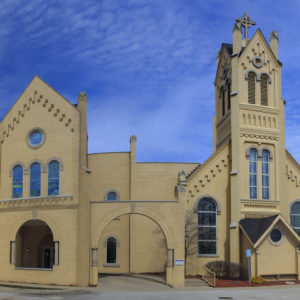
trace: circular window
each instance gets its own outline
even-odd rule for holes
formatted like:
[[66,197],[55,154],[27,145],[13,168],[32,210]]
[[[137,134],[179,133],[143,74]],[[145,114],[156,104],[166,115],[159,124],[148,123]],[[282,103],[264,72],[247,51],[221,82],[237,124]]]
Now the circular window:
[[273,243],[277,243],[281,241],[282,237],[282,234],[280,230],[276,228],[272,230],[270,234],[270,238]]
[[263,66],[264,62],[262,58],[258,56],[254,56],[256,57],[253,57],[252,62],[255,67],[260,68]]
[[40,129],[33,129],[29,134],[27,140],[28,145],[32,148],[37,148],[41,146],[44,142],[45,138],[45,136],[44,132]]

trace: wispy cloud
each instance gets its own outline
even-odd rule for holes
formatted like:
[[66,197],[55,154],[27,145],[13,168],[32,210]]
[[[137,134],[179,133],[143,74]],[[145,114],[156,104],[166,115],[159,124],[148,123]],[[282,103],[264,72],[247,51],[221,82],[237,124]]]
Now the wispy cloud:
[[[283,98],[287,101],[286,112],[287,147],[300,162],[299,110],[298,91],[300,71],[299,54],[300,42],[292,29],[300,27],[299,1],[290,1],[284,4],[268,0],[259,2],[234,0],[225,2],[220,0],[207,1],[189,0],[103,0],[45,1],[41,0],[21,1],[1,0],[0,5],[0,17],[2,22],[0,30],[0,90],[1,94],[0,113],[1,118],[36,73],[73,102],[80,91],[85,89],[89,97],[89,145],[92,152],[129,150],[129,136],[134,133],[138,135],[138,160],[204,161],[212,152],[212,118],[214,106],[214,86],[215,58],[222,42],[231,42],[232,26],[235,18],[240,17],[246,9],[251,17],[258,23],[267,38],[272,29],[278,29],[280,36],[279,56],[283,63],[282,76]],[[252,27],[250,34],[256,29]]]

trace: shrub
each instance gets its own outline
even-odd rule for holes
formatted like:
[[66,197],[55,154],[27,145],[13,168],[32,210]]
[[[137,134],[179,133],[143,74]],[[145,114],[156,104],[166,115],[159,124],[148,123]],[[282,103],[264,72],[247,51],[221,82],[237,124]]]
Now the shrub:
[[266,279],[260,276],[255,276],[251,278],[251,282],[254,283],[261,284],[266,282]]
[[215,272],[217,278],[221,279],[238,280],[247,280],[248,276],[248,269],[244,266],[240,264],[232,263],[225,261],[213,261],[206,264],[206,267],[212,271]]

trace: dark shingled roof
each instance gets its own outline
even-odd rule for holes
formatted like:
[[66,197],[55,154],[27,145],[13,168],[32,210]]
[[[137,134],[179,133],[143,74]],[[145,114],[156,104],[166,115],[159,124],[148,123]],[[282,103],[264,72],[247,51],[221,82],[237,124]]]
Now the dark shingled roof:
[[274,216],[263,218],[247,218],[240,220],[240,224],[251,240],[254,245],[264,233],[270,226],[276,218],[279,215],[272,215]]

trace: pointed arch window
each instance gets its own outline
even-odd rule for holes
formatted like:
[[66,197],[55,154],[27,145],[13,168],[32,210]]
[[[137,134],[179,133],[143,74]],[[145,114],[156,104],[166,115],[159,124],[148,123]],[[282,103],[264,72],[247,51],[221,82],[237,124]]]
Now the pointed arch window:
[[48,165],[48,195],[59,195],[60,183],[60,164],[58,161],[54,160],[55,161],[51,161]]
[[33,163],[30,168],[30,197],[39,197],[41,194],[41,165],[38,163]]
[[198,255],[217,255],[217,246],[216,225],[217,207],[213,199],[206,197],[199,201],[198,206]]
[[256,74],[254,72],[250,72],[248,75],[248,103],[251,104],[255,104],[255,86]]
[[107,239],[106,246],[106,263],[109,264],[116,264],[117,262],[117,242],[116,238],[112,237],[110,237]]
[[297,234],[300,236],[300,202],[296,202],[291,206],[290,217],[290,221],[291,225]]
[[253,148],[251,150],[250,148],[249,165],[249,185],[250,199],[257,199],[257,150]]
[[269,199],[269,168],[270,154],[268,150],[263,150],[262,153],[262,199],[267,200]]
[[261,105],[267,106],[268,104],[268,85],[269,79],[267,75],[265,74],[264,73],[261,77]]
[[12,184],[12,198],[22,198],[23,196],[23,168],[21,165],[17,165],[13,168],[12,173],[13,177]]

